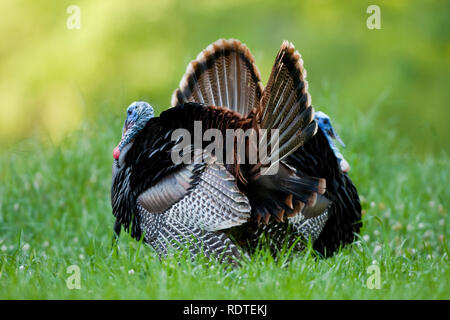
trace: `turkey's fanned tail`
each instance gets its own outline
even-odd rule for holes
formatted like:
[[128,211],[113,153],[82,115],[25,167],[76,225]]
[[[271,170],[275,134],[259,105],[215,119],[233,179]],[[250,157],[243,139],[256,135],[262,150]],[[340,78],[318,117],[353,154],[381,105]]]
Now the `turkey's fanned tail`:
[[[277,149],[276,151],[269,154],[266,159],[262,159],[262,162],[270,160],[271,165],[274,165],[288,156],[302,145],[317,132],[317,123],[313,121],[314,111],[311,105],[310,96],[307,90],[306,71],[303,66],[303,60],[292,44],[287,41],[284,41],[277,56],[267,85],[263,93],[263,97],[259,106],[259,113],[261,118],[260,123],[262,129],[266,129],[266,132],[261,136],[260,141],[267,139],[269,148]],[[277,129],[279,132],[279,139],[270,136],[272,129]]]
[[[293,216],[301,212],[305,206],[315,206],[318,193],[323,195],[326,186],[325,179],[310,177],[304,174],[299,174],[294,168],[290,168],[284,161],[288,156],[294,152],[317,133],[317,123],[313,121],[314,113],[307,88],[306,74],[300,54],[295,49],[291,42],[284,41],[278,53],[268,82],[259,105],[257,115],[261,130],[259,138],[259,146],[267,145],[267,151],[265,156],[259,159],[258,164],[251,168],[249,180],[253,182],[252,186],[256,192],[248,191],[254,194],[253,199],[258,199],[252,203],[258,218],[268,222],[268,212],[282,221],[284,215]],[[267,194],[271,195],[272,199],[264,199]],[[276,171],[275,175],[266,175]]]
[[248,115],[253,108],[258,106],[263,90],[259,72],[257,68],[253,57],[247,47],[239,41],[234,39],[227,40],[221,39],[210,45],[197,56],[196,60],[192,61],[188,66],[185,74],[180,82],[179,88],[174,91],[172,98],[172,107],[187,102],[198,102],[206,105],[223,106],[239,113],[244,116]]

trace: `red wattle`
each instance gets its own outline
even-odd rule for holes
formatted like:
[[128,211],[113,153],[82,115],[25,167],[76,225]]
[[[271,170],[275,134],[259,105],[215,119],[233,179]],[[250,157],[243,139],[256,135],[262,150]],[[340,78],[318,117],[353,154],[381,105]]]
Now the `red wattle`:
[[114,159],[118,160],[120,155],[120,151],[119,147],[115,147],[113,153],[113,155]]

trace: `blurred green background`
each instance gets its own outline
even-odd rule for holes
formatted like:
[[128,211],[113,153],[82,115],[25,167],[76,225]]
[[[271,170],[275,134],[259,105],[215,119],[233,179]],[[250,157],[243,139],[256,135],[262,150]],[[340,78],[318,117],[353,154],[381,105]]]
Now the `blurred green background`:
[[[29,1],[3,0],[0,5],[0,144],[4,150],[22,140],[32,137],[55,143],[86,121],[95,126],[109,112],[123,120],[125,108],[134,100],[148,100],[159,112],[168,107],[172,91],[176,88],[187,65],[206,46],[219,38],[237,38],[246,43],[255,57],[264,81],[268,78],[273,61],[283,38],[292,41],[303,56],[307,70],[313,105],[329,113],[341,127],[352,126],[353,113],[373,113],[372,119],[379,131],[391,131],[397,135],[397,147],[420,157],[449,151],[450,145],[448,122],[450,118],[449,104],[450,30],[448,22],[449,1],[255,1],[249,0],[227,1],[180,1],[176,0],[154,1]],[[369,30],[366,26],[368,4],[378,4],[381,9],[381,30]],[[75,4],[81,8],[81,29],[69,30],[66,25],[68,6]]]

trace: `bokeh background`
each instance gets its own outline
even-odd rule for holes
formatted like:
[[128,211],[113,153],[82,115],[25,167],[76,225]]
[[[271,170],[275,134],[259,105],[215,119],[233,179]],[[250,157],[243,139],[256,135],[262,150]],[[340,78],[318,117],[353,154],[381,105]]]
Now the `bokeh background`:
[[[450,30],[448,22],[449,1],[265,1],[247,0],[225,1],[220,0],[192,1],[167,0],[161,1],[40,1],[2,0],[0,6],[0,145],[3,152],[23,140],[37,139],[44,143],[56,143],[88,121],[91,127],[112,115],[122,120],[128,103],[137,100],[147,100],[160,112],[168,107],[172,91],[176,88],[189,61],[210,43],[220,38],[237,38],[246,43],[255,57],[264,81],[268,78],[274,58],[283,39],[291,40],[303,56],[307,70],[313,104],[331,115],[341,127],[352,126],[353,114],[362,113],[369,114],[379,131],[394,132],[396,137],[393,146],[420,158],[433,154],[448,153],[450,145],[448,122],[450,118],[449,104]],[[369,30],[366,26],[368,4],[378,4],[381,9],[381,30]],[[81,29],[68,30],[66,23],[70,15],[66,11],[69,5],[78,5],[81,10]]]

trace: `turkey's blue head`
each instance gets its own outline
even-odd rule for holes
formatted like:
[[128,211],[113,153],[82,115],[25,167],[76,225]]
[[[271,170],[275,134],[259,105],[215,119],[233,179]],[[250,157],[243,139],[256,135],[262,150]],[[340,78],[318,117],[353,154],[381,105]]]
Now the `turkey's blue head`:
[[350,166],[334,143],[332,139],[336,139],[343,147],[346,147],[344,143],[333,127],[331,123],[330,117],[321,111],[316,111],[314,117],[317,122],[319,127],[325,135],[327,139],[329,144],[335,155],[343,172],[347,172],[350,170]]
[[154,111],[152,107],[146,102],[142,101],[134,102],[127,108],[127,115],[122,131],[122,136],[121,140],[116,148],[114,149],[113,154],[114,159],[118,160],[122,152],[134,139],[139,132],[144,128],[147,123],[154,115]]

